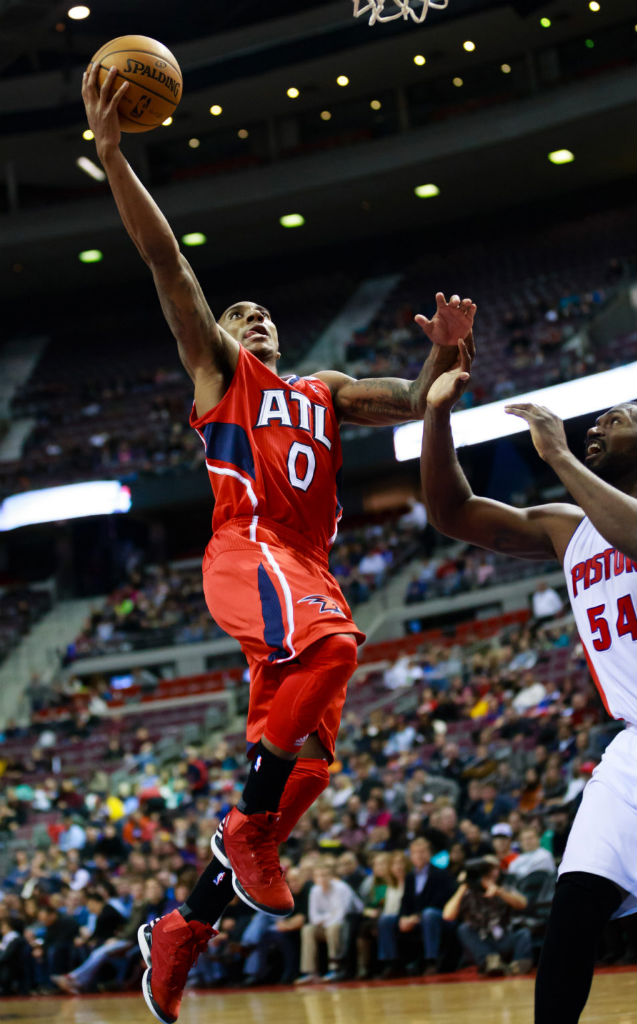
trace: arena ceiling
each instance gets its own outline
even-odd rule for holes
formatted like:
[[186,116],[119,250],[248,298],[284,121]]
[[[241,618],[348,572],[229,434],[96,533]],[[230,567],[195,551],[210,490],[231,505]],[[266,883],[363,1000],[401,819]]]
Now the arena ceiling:
[[[184,72],[184,95],[174,126],[125,140],[125,151],[141,174],[169,138],[186,145],[189,137],[210,130],[209,104],[221,101],[235,129],[252,117],[269,123],[339,102],[344,94],[333,84],[337,73],[350,73],[349,96],[363,100],[389,89],[396,92],[457,74],[468,65],[460,43],[468,37],[478,42],[475,64],[496,66],[507,60],[523,69],[531,51],[538,67],[550,69],[552,48],[596,34],[623,31],[631,45],[634,15],[628,0],[601,0],[601,10],[593,16],[586,0],[555,0],[540,7],[532,0],[511,4],[450,0],[447,11],[430,11],[424,26],[394,24],[372,27],[351,17],[351,0],[182,0],[177,9],[165,0],[87,0],[93,11],[87,20],[73,23],[66,16],[67,5],[39,0],[0,0],[0,167],[4,169],[5,213],[0,213],[0,295],[4,300],[54,287],[73,288],[85,283],[85,269],[76,262],[78,246],[106,247],[110,258],[99,265],[100,281],[113,284],[145,274],[101,186],[91,185],[75,167],[76,156],[89,152],[80,137],[86,121],[79,95],[81,72],[91,54],[108,38],[131,31],[158,37],[175,51]],[[153,190],[178,232],[200,229],[219,241],[196,256],[210,267],[244,258],[248,239],[251,259],[289,255],[331,243],[460,220],[539,199],[614,190],[634,172],[631,71],[621,55],[593,78],[584,73],[563,87],[521,95],[512,74],[505,84],[512,90],[496,113],[462,110],[443,124],[417,127],[370,142],[201,181],[165,183]],[[282,231],[277,219],[291,205],[304,211],[307,223],[301,231]],[[562,169],[549,166],[545,153],[564,144],[577,151],[577,161]],[[432,203],[414,199],[413,186],[423,180],[444,182],[440,196]],[[52,197],[33,209],[21,199],[32,188]],[[292,108],[284,90],[293,82],[302,92]],[[426,68],[413,66],[415,52],[427,53]],[[550,36],[539,26],[539,15],[551,16]],[[85,197],[67,201],[84,187]],[[470,95],[470,71],[463,97]]]

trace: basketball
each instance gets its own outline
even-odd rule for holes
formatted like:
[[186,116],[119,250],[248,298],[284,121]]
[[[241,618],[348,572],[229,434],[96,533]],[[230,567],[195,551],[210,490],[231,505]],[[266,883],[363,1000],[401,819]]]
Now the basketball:
[[94,55],[91,62],[99,64],[98,82],[101,87],[111,67],[116,66],[119,70],[112,88],[115,92],[126,80],[130,85],[119,104],[118,109],[121,131],[131,133],[147,132],[158,126],[174,113],[180,101],[183,83],[181,71],[176,59],[168,48],[156,40],[140,35],[127,35],[112,39],[101,47]]

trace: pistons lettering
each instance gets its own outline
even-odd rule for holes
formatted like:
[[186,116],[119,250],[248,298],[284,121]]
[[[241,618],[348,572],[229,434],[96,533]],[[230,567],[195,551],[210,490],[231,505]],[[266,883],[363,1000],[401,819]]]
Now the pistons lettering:
[[574,597],[578,597],[578,587],[585,590],[604,580],[608,580],[612,577],[631,572],[637,572],[637,564],[622,553],[610,547],[575,565],[571,568],[571,577]]
[[326,433],[326,407],[313,402],[303,393],[281,389],[265,389],[262,393],[261,403],[255,427],[265,427],[275,423],[285,427],[292,427],[309,432],[315,440],[331,450],[332,442]]
[[[178,100],[180,88],[180,83],[168,74],[157,67],[154,67],[137,59],[128,57],[125,70],[139,76],[146,76],[154,80],[159,84],[165,86]],[[164,62],[159,62],[162,66],[166,66]]]

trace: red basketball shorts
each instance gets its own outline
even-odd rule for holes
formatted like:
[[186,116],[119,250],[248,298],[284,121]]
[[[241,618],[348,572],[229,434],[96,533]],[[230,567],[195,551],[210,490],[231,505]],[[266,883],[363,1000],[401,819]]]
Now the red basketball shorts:
[[[251,531],[239,520],[228,524],[215,534],[206,551],[203,566],[204,594],[209,611],[219,626],[240,643],[250,668],[250,696],[247,723],[247,740],[250,745],[260,740],[272,700],[285,676],[286,670],[301,651],[323,637],[337,633],[352,634],[360,645],[366,638],[354,622],[348,605],[336,581],[329,572],[324,553],[308,546],[302,550],[297,546],[303,539],[274,524],[264,526],[262,521]],[[346,693],[345,683],[342,692],[333,698],[318,729],[319,739],[332,755]]]

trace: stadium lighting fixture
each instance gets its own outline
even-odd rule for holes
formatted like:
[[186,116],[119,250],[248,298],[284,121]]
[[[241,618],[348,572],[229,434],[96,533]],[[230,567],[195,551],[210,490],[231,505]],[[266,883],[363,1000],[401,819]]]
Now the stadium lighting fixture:
[[100,262],[103,258],[103,253],[97,249],[88,249],[90,250],[85,250],[78,253],[78,259],[83,263],[87,264]]
[[336,79],[336,83],[341,87],[346,87],[349,83],[349,79],[347,75],[341,74]]
[[547,156],[550,162],[556,165],[568,164],[574,160],[574,155],[569,149],[561,149],[550,152]]
[[511,73],[511,67],[508,63],[504,63],[500,66],[500,71],[501,69],[502,73],[507,74]]
[[34,524],[61,521],[89,516],[128,512],[131,506],[131,493],[129,488],[117,480],[102,480],[55,487],[15,494],[8,497],[0,504],[0,531],[7,531]]
[[476,50],[476,45],[472,40],[467,40],[463,42],[463,49],[468,52],[472,52]]
[[321,120],[326,121],[327,121],[331,120],[332,116],[331,112],[328,110],[325,110],[321,111],[320,116]]
[[75,5],[67,10],[67,16],[72,20],[85,20],[90,14],[90,8],[84,5]]
[[291,85],[287,90],[287,96],[291,99],[295,99],[299,97],[300,93],[299,89]]
[[199,148],[200,144],[200,140],[198,138],[194,137],[190,139],[189,138],[188,145],[191,149],[195,149]]
[[433,182],[415,187],[414,190],[415,195],[420,198],[429,198],[434,197],[440,194],[440,189]]
[[377,111],[381,109],[382,105],[382,104],[379,100],[375,99],[374,99],[370,101],[370,105],[371,109]]
[[76,159],[76,165],[85,173],[96,181],[104,181],[106,177],[105,173],[102,168],[89,158],[84,156],[81,156]]
[[222,106],[218,104],[215,104],[210,107],[210,111],[209,111],[211,115],[216,117],[221,115],[223,110]]
[[453,78],[452,83],[456,88],[462,87],[464,83],[462,78],[458,76],[457,76]]
[[[637,367],[637,361],[630,364],[506,399],[473,408],[452,413],[451,423],[455,447],[461,447],[484,442],[522,432],[528,429],[526,422],[504,411],[505,405],[526,402],[544,405],[551,409],[564,420],[596,412],[634,399],[634,383]],[[397,461],[405,461],[420,457],[422,437],[422,421],[416,421],[394,428],[394,448]]]
[[162,126],[168,126],[172,125],[173,121],[173,117],[169,116],[162,122]]
[[192,247],[206,244],[207,240],[206,235],[200,232],[191,232],[183,235],[181,240],[184,245]]
[[551,22],[550,18],[546,17],[542,17],[540,20],[540,24],[542,28],[547,28],[551,27]]
[[82,132],[82,138],[86,141],[92,141],[94,138],[94,134],[91,129],[87,128]]
[[588,5],[590,12],[597,13],[601,10],[601,6],[598,0],[590,0]]
[[302,214],[296,213],[284,215],[280,216],[280,225],[286,228],[296,228],[304,225],[305,219]]
[[249,133],[247,129],[243,128],[242,128],[237,131],[238,138],[239,138],[243,140],[247,139],[249,137]]
[[418,54],[414,56],[413,61],[417,66],[424,66],[426,63],[426,58],[423,54]]

